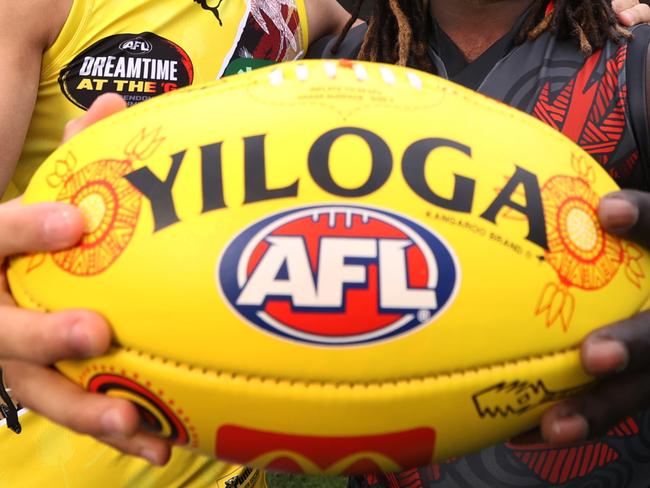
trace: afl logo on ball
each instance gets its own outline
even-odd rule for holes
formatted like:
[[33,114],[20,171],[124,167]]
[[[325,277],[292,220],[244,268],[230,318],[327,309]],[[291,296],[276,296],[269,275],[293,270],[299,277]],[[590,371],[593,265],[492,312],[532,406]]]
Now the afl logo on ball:
[[300,208],[276,214],[248,227],[228,245],[218,265],[217,280],[230,305],[248,322],[275,335],[309,344],[338,346],[367,344],[395,337],[431,323],[451,303],[459,282],[459,272],[456,258],[447,244],[430,230],[403,216],[370,207],[329,205]]

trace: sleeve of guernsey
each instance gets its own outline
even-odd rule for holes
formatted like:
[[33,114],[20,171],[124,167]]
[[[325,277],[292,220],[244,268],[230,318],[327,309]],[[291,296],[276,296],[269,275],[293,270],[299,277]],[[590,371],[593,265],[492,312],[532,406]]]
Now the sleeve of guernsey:
[[175,448],[169,463],[163,467],[153,466],[141,459],[125,455],[89,437],[78,435],[45,419],[24,409],[19,413],[23,431],[18,436],[7,428],[5,419],[0,421],[0,443],[3,449],[0,458],[0,486],[15,486],[24,488],[52,486],[72,488],[93,486],[99,488],[131,487],[144,488],[162,487],[263,488],[267,486],[264,473],[259,470],[232,465],[201,456],[183,448]]

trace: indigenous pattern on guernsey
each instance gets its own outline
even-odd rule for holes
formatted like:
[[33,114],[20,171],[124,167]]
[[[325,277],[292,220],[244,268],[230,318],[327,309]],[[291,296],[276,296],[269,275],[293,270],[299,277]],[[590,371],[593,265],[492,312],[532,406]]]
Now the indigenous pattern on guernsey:
[[647,487],[650,474],[650,413],[645,413],[634,417],[629,417],[610,430],[606,436],[598,440],[557,448],[540,445],[523,445],[503,444],[457,460],[423,468],[410,470],[399,474],[368,475],[363,479],[352,479],[349,488],[373,487],[400,488],[544,488],[552,487],[567,488],[614,488]]
[[585,60],[572,43],[558,41],[547,32],[536,41],[527,43],[515,49],[495,67],[482,83],[478,91],[527,112],[558,130],[577,143],[603,165],[622,187],[639,187],[648,182],[640,161],[639,145],[635,137],[629,107],[628,92],[628,75],[626,67],[630,45],[619,46],[611,42]]
[[223,72],[225,76],[249,71],[270,64],[297,59],[303,55],[303,42],[298,9],[295,0],[250,0],[249,11],[238,42],[224,63]]

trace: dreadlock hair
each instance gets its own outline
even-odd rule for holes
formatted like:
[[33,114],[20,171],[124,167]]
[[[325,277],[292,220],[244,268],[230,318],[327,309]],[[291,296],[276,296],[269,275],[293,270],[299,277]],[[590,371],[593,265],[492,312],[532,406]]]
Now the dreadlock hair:
[[[406,65],[431,72],[435,69],[428,55],[428,39],[431,28],[429,12],[429,0],[375,0],[374,10],[370,19],[367,32],[358,55],[359,60],[377,61],[405,66]],[[517,44],[521,44],[528,40],[534,40],[547,30],[560,39],[573,39],[577,42],[582,53],[587,56],[604,47],[608,40],[620,43],[632,37],[630,32],[620,26],[611,5],[611,0],[554,0],[554,8],[549,8],[552,0],[534,0],[528,16],[516,39]],[[335,54],[354,23],[358,18],[365,0],[356,0],[350,19],[332,49]]]

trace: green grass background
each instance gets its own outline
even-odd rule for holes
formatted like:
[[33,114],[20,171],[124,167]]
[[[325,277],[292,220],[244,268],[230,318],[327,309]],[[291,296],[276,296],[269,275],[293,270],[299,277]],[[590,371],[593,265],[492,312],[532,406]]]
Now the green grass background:
[[345,488],[347,484],[347,479],[343,477],[328,477],[310,476],[288,475],[271,473],[267,473],[267,478],[268,484],[270,488]]

